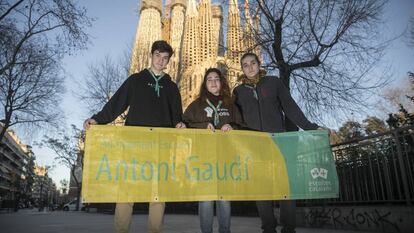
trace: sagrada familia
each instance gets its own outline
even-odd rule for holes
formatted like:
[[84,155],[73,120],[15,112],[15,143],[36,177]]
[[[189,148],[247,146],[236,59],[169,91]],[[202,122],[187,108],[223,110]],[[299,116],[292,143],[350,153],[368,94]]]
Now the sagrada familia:
[[[182,97],[184,108],[196,98],[205,72],[209,67],[218,67],[226,73],[231,88],[237,84],[237,78],[241,74],[240,57],[245,51],[253,51],[260,54],[259,48],[255,46],[255,42],[252,35],[252,31],[257,29],[259,18],[250,16],[249,1],[245,0],[244,9],[244,20],[243,24],[237,0],[228,0],[227,25],[223,25],[223,7],[218,4],[212,4],[212,0],[200,0],[197,4],[197,0],[165,0],[164,6],[161,0],[141,0],[139,19],[132,55],[129,73],[137,72],[149,66],[150,62],[149,58],[151,46],[154,41],[162,39],[170,43],[174,51],[166,71],[179,86]],[[226,28],[226,43],[224,43],[224,28]]]

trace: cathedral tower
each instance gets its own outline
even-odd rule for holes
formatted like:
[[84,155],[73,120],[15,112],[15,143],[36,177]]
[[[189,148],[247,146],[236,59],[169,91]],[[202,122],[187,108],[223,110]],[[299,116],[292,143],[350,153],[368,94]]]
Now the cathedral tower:
[[213,46],[212,44],[213,50],[213,54],[220,56],[224,56],[223,41],[223,33],[222,29],[223,17],[223,11],[221,5],[213,5],[212,7],[213,21]]
[[[249,12],[249,1],[245,0],[244,11],[246,18],[245,25],[242,29],[240,13],[237,0],[228,0],[227,32],[224,32],[223,19],[223,5],[214,4],[209,0],[141,0],[140,16],[136,38],[131,60],[130,73],[139,71],[149,66],[150,47],[155,40],[164,39],[170,43],[174,51],[166,70],[179,87],[184,108],[196,98],[206,70],[211,67],[219,67],[227,75],[231,89],[238,84],[237,79],[242,72],[240,66],[240,57],[245,51],[252,50],[255,45],[252,35],[252,30],[258,30],[257,25],[259,18],[251,18]],[[224,44],[224,33],[226,33],[227,40]],[[165,2],[165,9],[162,8],[162,2]],[[254,52],[258,53],[258,48],[254,48]]]
[[227,29],[227,41],[226,46],[227,44],[226,59],[226,66],[228,67],[227,74],[230,88],[234,88],[238,83],[238,78],[242,72],[240,66],[240,61],[241,57],[245,50],[243,40],[243,32],[241,27],[241,23],[240,12],[238,8],[237,0],[229,0],[228,22]]
[[239,63],[243,49],[243,45],[241,25],[240,13],[238,7],[237,0],[229,0],[228,24],[227,31],[227,53],[226,55],[228,59],[229,60],[234,63]]
[[251,51],[255,45],[253,37],[253,23],[250,16],[249,1],[247,0],[245,0],[244,8],[245,18],[244,33],[243,38],[244,36],[244,44],[245,48]]
[[256,53],[259,57],[260,59],[260,49],[257,45],[254,37],[255,33],[259,30],[259,25],[258,25],[260,18],[259,19],[259,14],[253,14],[256,15],[254,19],[251,18],[250,13],[249,0],[245,0],[244,8],[245,18],[245,23],[244,27],[243,36],[244,47],[247,51]]
[[168,42],[169,44],[171,41],[171,14],[170,16],[171,8],[171,0],[165,0],[165,5],[163,11],[161,20],[162,26],[162,40],[164,40]]
[[185,23],[183,39],[182,54],[181,58],[182,64],[182,68],[185,68],[197,65],[200,61],[199,57],[200,47],[198,26],[198,13],[196,4],[195,0],[188,0],[186,14],[185,19]]
[[213,31],[213,17],[212,13],[211,0],[201,0],[199,7],[199,22],[200,48],[201,50],[199,55],[201,62],[213,59],[218,55],[213,53],[215,49],[213,48],[214,44]]
[[180,77],[179,73],[181,49],[183,40],[184,26],[186,7],[186,0],[172,0],[171,5],[171,20],[170,39],[170,43],[173,49],[174,53],[169,62],[167,71],[173,79],[174,81],[179,82],[178,78]]
[[151,46],[154,41],[161,39],[161,24],[162,0],[142,0],[141,4],[139,24],[138,24],[134,47],[132,53],[129,74],[132,74],[141,70],[150,66],[150,60]]

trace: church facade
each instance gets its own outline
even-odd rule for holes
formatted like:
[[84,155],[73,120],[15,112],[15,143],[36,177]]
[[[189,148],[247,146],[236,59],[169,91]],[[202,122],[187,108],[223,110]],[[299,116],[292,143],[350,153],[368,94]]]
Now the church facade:
[[223,7],[218,4],[213,4],[211,0],[166,0],[164,6],[161,0],[141,0],[139,22],[132,54],[129,74],[135,73],[150,66],[150,50],[153,42],[162,39],[168,41],[172,47],[174,52],[166,71],[179,86],[182,97],[184,108],[196,98],[205,72],[209,67],[216,67],[222,70],[227,76],[231,89],[237,84],[238,76],[242,73],[239,62],[242,54],[247,51],[261,52],[256,47],[251,35],[252,30],[258,30],[252,26],[260,19],[250,17],[249,1],[245,0],[243,12],[245,16],[243,22],[237,0],[228,0],[226,22],[223,21]]

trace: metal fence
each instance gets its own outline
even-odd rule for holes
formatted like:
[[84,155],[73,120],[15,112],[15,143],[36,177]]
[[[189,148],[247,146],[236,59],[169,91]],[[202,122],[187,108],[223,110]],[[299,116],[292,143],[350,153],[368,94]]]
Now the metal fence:
[[335,145],[332,148],[337,169],[339,181],[339,198],[326,200],[301,201],[297,204],[316,205],[323,203],[336,204],[353,204],[394,203],[412,205],[414,200],[414,126],[401,128],[384,133]]

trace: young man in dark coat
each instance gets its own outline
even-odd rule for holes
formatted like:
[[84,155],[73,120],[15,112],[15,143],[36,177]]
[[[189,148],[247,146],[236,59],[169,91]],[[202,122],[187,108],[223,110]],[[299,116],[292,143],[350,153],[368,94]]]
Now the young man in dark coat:
[[[103,108],[100,112],[85,120],[83,128],[87,129],[94,124],[107,124],[113,121],[129,107],[125,122],[125,125],[132,126],[161,127],[168,127],[185,128],[185,124],[181,123],[182,112],[181,97],[177,85],[172,81],[170,76],[163,71],[166,67],[173,52],[171,47],[166,41],[155,41],[152,46],[151,51],[151,67],[131,75],[122,85]],[[129,232],[133,208],[133,203],[117,203],[115,213],[115,232],[120,233],[125,233]],[[161,228],[165,207],[165,203],[161,202],[153,202],[149,204],[148,232],[155,233],[161,232]]]
[[[278,77],[265,76],[264,72],[260,70],[260,61],[255,53],[245,53],[241,59],[241,66],[244,74],[242,77],[242,84],[238,86],[234,89],[234,95],[236,99],[236,104],[239,108],[242,115],[245,126],[253,130],[274,133],[282,132],[286,131],[284,120],[285,116],[292,120],[294,124],[305,130],[311,130],[319,128],[318,124],[310,123],[291,96],[288,90]],[[273,205],[273,201],[268,201],[264,200],[256,202],[262,225],[263,233],[275,233],[277,223],[274,216]],[[285,219],[283,223],[282,233],[291,233],[295,232],[295,201],[280,201],[281,213],[281,219]]]

